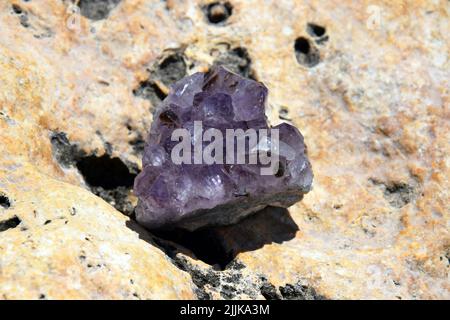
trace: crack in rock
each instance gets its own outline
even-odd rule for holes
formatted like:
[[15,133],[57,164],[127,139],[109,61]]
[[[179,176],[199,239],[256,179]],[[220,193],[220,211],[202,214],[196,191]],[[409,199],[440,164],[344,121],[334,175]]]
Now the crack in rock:
[[[131,215],[135,209],[129,197],[133,187],[134,179],[138,170],[137,166],[130,163],[126,163],[119,158],[111,157],[108,153],[99,157],[95,155],[89,155],[81,149],[75,144],[70,143],[65,133],[61,132],[53,132],[50,137],[53,154],[58,163],[64,168],[68,168],[72,167],[77,168],[92,192],[102,198],[113,206],[119,211],[127,215]],[[106,149],[112,150],[109,143],[104,143],[110,147]]]

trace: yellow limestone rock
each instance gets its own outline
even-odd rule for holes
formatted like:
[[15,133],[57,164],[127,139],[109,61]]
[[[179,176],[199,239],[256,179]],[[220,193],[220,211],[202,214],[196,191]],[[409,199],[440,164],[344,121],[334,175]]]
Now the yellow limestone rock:
[[[5,0],[0,3],[0,201],[1,234],[0,239],[0,298],[135,298],[225,298],[376,298],[397,299],[450,298],[449,265],[449,151],[449,14],[447,1],[394,2],[390,1],[267,1],[229,0],[232,8],[219,23],[209,23],[204,10],[212,1],[175,1],[130,0],[118,2],[105,19],[93,20],[77,13],[70,1],[31,1]],[[129,186],[125,193],[90,185],[76,164],[87,156],[117,160],[136,174],[140,167],[140,150],[153,116],[151,112],[173,80],[221,62],[264,83],[270,91],[268,116],[274,126],[283,119],[302,129],[315,175],[313,190],[286,214],[271,217],[272,227],[260,220],[213,231],[224,252],[230,252],[234,260],[224,271],[214,270],[185,249],[172,256],[178,267],[161,250],[127,226],[128,219],[113,208],[121,201],[132,207],[135,200]],[[56,132],[65,134],[68,142],[64,150],[72,150],[65,167],[52,152],[51,135]],[[297,226],[288,236],[277,236],[287,219]],[[88,190],[104,197],[111,206]]]

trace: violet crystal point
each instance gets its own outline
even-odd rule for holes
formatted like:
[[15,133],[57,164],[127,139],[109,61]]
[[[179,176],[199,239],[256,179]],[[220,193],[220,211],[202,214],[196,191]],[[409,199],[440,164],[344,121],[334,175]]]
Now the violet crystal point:
[[[263,84],[240,76],[229,71],[222,67],[217,67],[206,73],[196,73],[177,82],[172,86],[168,96],[156,112],[146,144],[143,159],[143,170],[135,180],[135,192],[139,199],[136,211],[137,222],[150,229],[165,228],[181,228],[192,230],[207,226],[233,224],[248,215],[269,206],[288,207],[300,200],[311,188],[313,175],[301,133],[294,127],[286,123],[270,128],[265,115],[265,107],[268,90]],[[278,145],[273,144],[275,136],[271,134],[259,135],[256,141],[247,141],[245,152],[245,164],[237,164],[236,158],[240,151],[233,145],[228,151],[226,137],[226,129],[242,129],[245,133],[249,129],[262,130],[278,129]],[[208,140],[201,135],[211,128],[218,129],[222,135],[219,147],[211,156],[221,155],[217,150],[223,150],[223,160],[208,164],[203,161],[195,163],[195,151],[199,146],[202,151],[212,142],[216,142],[214,138]],[[178,165],[172,156],[172,150],[185,138],[171,139],[175,129],[184,129],[190,139],[191,154],[178,153],[188,160]],[[269,175],[262,175],[261,169],[270,167],[270,163],[263,163],[258,156],[256,163],[250,164],[249,156],[260,150],[265,151],[266,156],[277,162],[276,171]],[[227,161],[226,157],[232,148],[234,153],[231,161]],[[202,131],[195,130],[201,122]]]

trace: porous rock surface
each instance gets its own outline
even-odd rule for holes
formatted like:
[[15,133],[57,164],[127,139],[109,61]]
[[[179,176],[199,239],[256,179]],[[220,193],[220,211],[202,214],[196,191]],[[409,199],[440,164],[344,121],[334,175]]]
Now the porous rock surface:
[[[81,17],[69,1],[4,0],[0,4],[0,216],[0,296],[4,298],[208,298],[226,299],[251,298],[269,299],[374,298],[399,299],[450,298],[449,271],[450,244],[449,229],[449,66],[449,7],[447,1],[417,1],[406,3],[386,1],[227,1],[233,7],[207,12],[211,1],[143,0],[112,1],[102,12],[90,12],[82,0]],[[270,92],[267,115],[274,125],[283,119],[302,129],[315,175],[314,189],[286,213],[270,210],[257,214],[234,226],[220,227],[177,240],[174,235],[152,235],[134,224],[132,212],[136,202],[131,186],[135,175],[140,171],[143,140],[152,121],[152,111],[166,94],[169,85],[180,78],[222,63],[235,71],[263,82]],[[211,248],[194,245],[205,242],[205,236],[221,248],[222,256],[211,256]]]

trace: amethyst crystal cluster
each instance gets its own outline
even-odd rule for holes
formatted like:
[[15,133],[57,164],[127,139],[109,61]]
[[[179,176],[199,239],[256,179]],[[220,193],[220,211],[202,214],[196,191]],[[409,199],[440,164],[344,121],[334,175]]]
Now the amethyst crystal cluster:
[[[263,84],[234,74],[222,67],[217,67],[206,73],[196,73],[177,82],[171,88],[170,93],[156,112],[146,144],[143,159],[143,170],[135,180],[135,192],[139,199],[136,214],[137,221],[148,228],[182,228],[190,230],[213,225],[226,225],[235,223],[244,217],[268,206],[288,207],[300,200],[310,190],[313,176],[310,164],[306,156],[306,151],[302,135],[296,128],[285,123],[269,128],[265,114],[265,107],[268,90]],[[276,153],[277,168],[273,175],[261,175],[263,164],[258,160],[256,164],[236,164],[225,161],[211,164],[199,163],[173,163],[172,151],[179,141],[173,141],[172,134],[175,129],[186,129],[193,144],[203,137],[197,134],[194,127],[201,120],[203,132],[209,128],[214,128],[222,132],[225,140],[227,129],[278,129],[279,143],[276,149],[271,149],[267,154],[272,156]],[[204,148],[210,143],[203,140],[199,142]],[[270,145],[271,136],[267,136],[265,146]],[[252,148],[249,141],[246,156],[251,152]],[[227,142],[223,141],[224,155]]]

